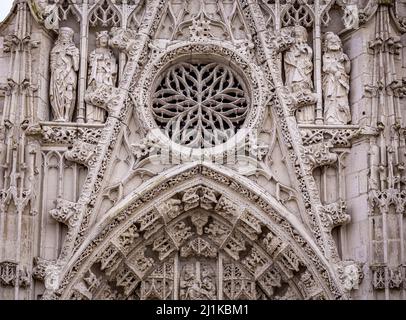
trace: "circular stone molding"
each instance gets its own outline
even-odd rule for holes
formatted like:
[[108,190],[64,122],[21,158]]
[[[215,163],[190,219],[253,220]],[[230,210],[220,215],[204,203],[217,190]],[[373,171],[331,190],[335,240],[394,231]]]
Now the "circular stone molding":
[[263,75],[258,66],[248,60],[242,53],[227,45],[219,42],[212,41],[208,43],[197,43],[177,44],[150,61],[141,76],[137,90],[138,94],[134,95],[140,119],[152,141],[158,141],[163,148],[170,149],[173,153],[193,160],[200,159],[204,156],[220,156],[245,145],[248,135],[255,132],[261,124],[266,104],[266,87]]

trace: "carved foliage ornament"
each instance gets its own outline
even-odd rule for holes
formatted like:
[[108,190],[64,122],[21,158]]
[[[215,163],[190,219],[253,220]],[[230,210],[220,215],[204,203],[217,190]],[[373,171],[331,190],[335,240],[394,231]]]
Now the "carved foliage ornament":
[[[304,251],[313,262],[306,262],[305,264],[314,262],[315,266],[321,277],[327,281],[333,295],[337,297],[342,295],[341,291],[330,277],[329,272],[323,267],[323,263],[318,260],[317,255],[306,243],[291,227],[289,223],[283,223],[283,219],[272,210],[271,205],[254,193],[250,192],[237,182],[230,179],[220,173],[205,167],[197,167],[183,173],[174,179],[170,179],[168,183],[160,184],[158,189],[160,193],[164,192],[169,186],[174,187],[179,183],[183,181],[188,180],[191,176],[195,177],[199,172],[204,176],[216,181],[222,185],[232,186],[232,189],[238,191],[244,197],[253,201],[270,215],[272,220],[276,219],[277,223],[287,232],[293,235],[294,239],[302,246]],[[74,265],[72,271],[65,275],[57,292],[53,293],[57,296],[65,297],[69,293],[67,288],[72,281],[83,262],[92,254],[107,235],[117,226],[125,220],[129,228],[132,221],[128,221],[128,217],[134,214],[142,203],[155,199],[157,194],[154,187],[145,194],[141,200],[135,202],[127,209],[121,212],[80,255]],[[219,246],[224,242],[223,248],[226,253],[236,253],[229,256],[234,256],[238,259],[237,255],[241,247],[240,243],[241,232],[232,232],[229,230],[229,224],[223,226],[224,223],[217,219],[207,221],[203,217],[201,223],[189,221],[196,225],[196,232],[202,228],[204,233],[211,242]],[[135,239],[143,237],[149,243],[153,246],[155,238],[154,234],[162,235],[162,224],[165,217],[160,215],[155,211],[149,214],[152,210],[148,209],[145,214],[137,218],[140,226],[136,225],[141,235]],[[109,252],[105,251],[101,257],[101,270],[105,270],[106,275],[112,275],[122,261],[122,257],[119,253],[120,249],[113,245],[108,246],[108,243],[102,246],[112,248]],[[251,246],[245,246],[251,255],[247,256],[243,255],[240,257],[252,268],[252,272],[256,273],[261,272],[264,266],[262,257],[262,250],[258,251],[259,256],[251,251]],[[289,248],[288,248],[279,255],[278,264],[282,267],[296,271],[298,268],[298,260]],[[127,260],[139,271],[139,277],[144,277],[146,271],[150,268],[149,265],[154,265],[154,261],[146,263],[142,261],[138,261],[138,255],[131,254]],[[217,212],[216,206],[219,206],[220,198],[215,197],[218,204],[213,203],[212,192],[206,192],[202,193],[198,192],[199,199],[201,199],[201,205],[206,207],[207,203]],[[191,244],[193,249],[190,254],[202,253],[212,255],[211,250],[207,251],[208,247],[202,241]],[[191,187],[179,192],[175,198],[182,199],[183,195],[187,193],[193,195],[194,192],[185,192],[195,187]],[[175,246],[186,245],[189,241],[180,243],[177,239]],[[184,204],[177,203],[178,210],[183,211]],[[141,255],[142,260],[149,259],[149,256]],[[174,219],[179,219],[178,214],[171,215]],[[219,223],[222,225],[217,228],[213,227]],[[124,226],[120,230],[127,230]],[[243,214],[240,219],[245,219]],[[166,229],[172,234],[172,230]],[[185,236],[182,238],[187,238],[190,236]],[[161,246],[156,246],[158,250]],[[301,254],[299,259],[303,259]],[[140,266],[143,270],[138,270]],[[205,189],[211,189],[206,186]],[[189,201],[191,204],[195,201]],[[91,263],[89,260],[86,264]],[[204,199],[209,199],[209,202]]]

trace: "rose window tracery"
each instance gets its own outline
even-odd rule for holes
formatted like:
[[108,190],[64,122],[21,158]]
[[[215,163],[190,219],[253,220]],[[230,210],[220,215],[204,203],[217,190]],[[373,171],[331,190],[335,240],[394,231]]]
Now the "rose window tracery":
[[250,101],[243,82],[236,72],[224,64],[216,62],[200,63],[194,63],[180,62],[167,69],[160,80],[152,98],[152,111],[154,119],[158,125],[172,141],[193,148],[209,148],[226,142],[237,133],[244,123],[249,111]]

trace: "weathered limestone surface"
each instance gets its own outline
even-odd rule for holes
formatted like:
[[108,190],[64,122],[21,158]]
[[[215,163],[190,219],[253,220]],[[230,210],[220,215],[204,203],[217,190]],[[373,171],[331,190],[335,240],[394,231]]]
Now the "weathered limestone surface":
[[406,122],[406,8],[404,1],[266,0],[115,0],[18,0],[0,27],[0,299],[163,299],[274,299],[406,299]]

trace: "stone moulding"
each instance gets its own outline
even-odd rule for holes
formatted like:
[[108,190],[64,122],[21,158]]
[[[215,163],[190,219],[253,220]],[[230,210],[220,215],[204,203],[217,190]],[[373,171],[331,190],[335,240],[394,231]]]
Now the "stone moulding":
[[0,264],[0,286],[12,286],[12,287],[16,286],[25,288],[30,286],[31,280],[31,276],[28,271],[27,267],[19,267],[17,263],[10,261],[2,261]]

